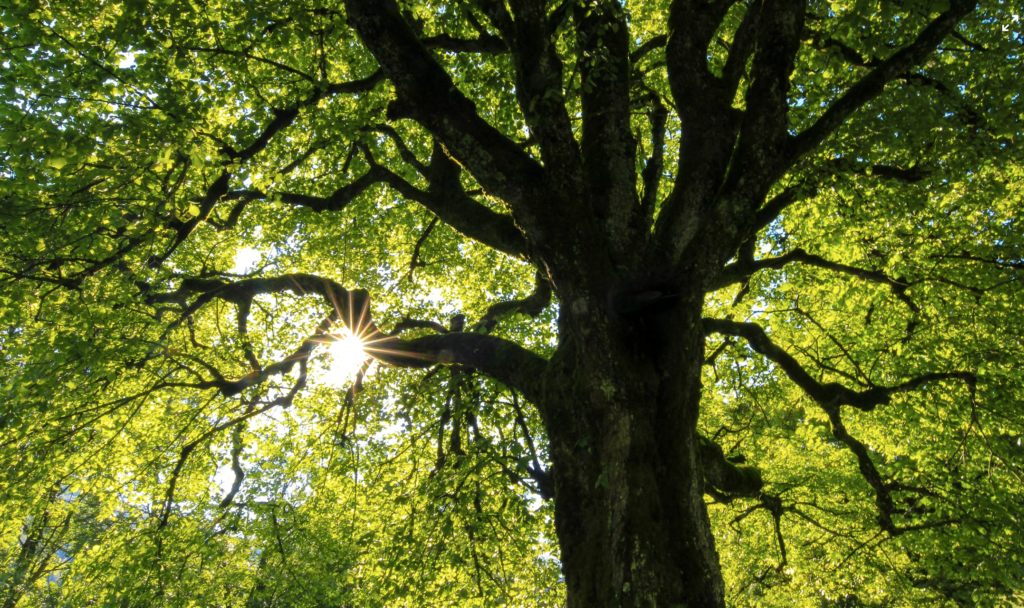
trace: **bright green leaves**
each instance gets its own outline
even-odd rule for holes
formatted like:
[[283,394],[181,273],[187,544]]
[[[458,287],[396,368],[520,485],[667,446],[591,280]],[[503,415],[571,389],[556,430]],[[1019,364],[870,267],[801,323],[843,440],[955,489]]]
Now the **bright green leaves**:
[[[330,85],[366,78],[378,69],[334,4],[144,1],[10,4],[0,15],[5,43],[0,50],[0,471],[5,547],[21,547],[20,536],[42,540],[27,551],[0,551],[6,574],[26,604],[149,603],[328,605],[481,605],[562,603],[552,509],[529,493],[531,468],[545,465],[543,422],[508,389],[462,369],[370,371],[356,397],[323,382],[323,349],[313,350],[307,382],[285,408],[282,400],[301,381],[299,368],[227,399],[205,384],[218,374],[233,381],[290,356],[331,312],[319,299],[298,295],[255,297],[241,330],[238,303],[218,300],[182,316],[197,296],[184,281],[231,277],[242,250],[259,251],[259,263],[237,269],[261,277],[305,271],[370,291],[375,321],[386,331],[405,316],[449,326],[458,313],[477,321],[494,302],[524,298],[532,291],[534,268],[465,238],[430,213],[379,183],[333,211],[316,213],[293,196],[330,198],[379,164],[421,190],[433,147],[429,132],[408,120],[386,123],[393,85],[384,81],[357,93],[332,95]],[[897,526],[918,528],[894,539],[879,533],[875,495],[823,410],[745,343],[709,341],[700,431],[764,473],[766,494],[782,501],[778,520],[754,499],[710,508],[731,602],[737,605],[901,604],[994,602],[1020,586],[1022,468],[1021,273],[1020,40],[1000,31],[1012,18],[1007,4],[986,3],[922,66],[898,78],[777,186],[801,189],[801,198],[757,239],[758,260],[802,249],[830,261],[884,275],[889,281],[798,263],[756,274],[738,303],[739,284],[709,297],[707,315],[756,321],[819,381],[862,389],[891,386],[927,372],[966,370],[978,375],[975,398],[961,381],[932,381],[867,414],[842,409],[843,420],[891,489]],[[909,41],[946,2],[813,1],[791,89],[789,127],[798,134],[882,60]],[[510,54],[436,53],[456,84],[497,131],[521,143],[531,135],[515,96],[516,61]],[[578,54],[570,16],[556,28],[563,83],[533,99],[539,106],[564,95],[573,130],[581,125],[580,90],[592,93],[614,26],[598,32],[594,53]],[[405,2],[423,35],[473,39],[493,29],[471,3]],[[643,96],[655,93],[673,107],[661,46],[631,66],[638,168],[653,149]],[[534,320],[517,311],[499,318],[492,332],[547,355],[558,341],[554,306]],[[626,2],[631,50],[666,32],[667,1]],[[734,3],[707,53],[709,70],[720,77],[748,3]],[[659,202],[671,191],[686,127],[670,109]],[[460,184],[482,204],[505,214],[506,208],[463,170]],[[268,125],[297,108],[293,121],[268,136]],[[219,507],[235,483],[235,464],[244,472],[230,506]],[[745,110],[746,79],[735,94],[736,110]],[[223,197],[213,190],[223,172],[231,173]],[[61,573],[60,586],[32,572]]]

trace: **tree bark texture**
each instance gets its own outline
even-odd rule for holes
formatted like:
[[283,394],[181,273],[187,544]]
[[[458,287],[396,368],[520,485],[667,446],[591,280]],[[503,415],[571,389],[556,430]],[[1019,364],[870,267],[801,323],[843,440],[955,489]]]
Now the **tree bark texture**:
[[546,380],[541,401],[549,436],[555,491],[556,522],[570,606],[723,606],[723,584],[704,500],[704,479],[697,431],[704,338],[700,323],[701,297],[696,293],[673,298],[655,309],[627,319],[615,319],[606,314],[597,327],[585,327],[562,342]]

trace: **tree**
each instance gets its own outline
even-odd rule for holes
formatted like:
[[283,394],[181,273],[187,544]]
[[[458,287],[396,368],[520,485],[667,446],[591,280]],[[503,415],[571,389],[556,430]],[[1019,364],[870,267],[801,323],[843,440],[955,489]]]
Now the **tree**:
[[[8,605],[64,604],[310,606],[427,604],[630,606],[1001,604],[1021,600],[1024,401],[1019,363],[1024,353],[1020,26],[1008,3],[967,0],[713,0],[540,0],[239,2],[168,0],[50,2],[4,3],[0,284],[4,597]],[[360,336],[371,357],[348,384],[332,385],[324,371],[343,325]]]

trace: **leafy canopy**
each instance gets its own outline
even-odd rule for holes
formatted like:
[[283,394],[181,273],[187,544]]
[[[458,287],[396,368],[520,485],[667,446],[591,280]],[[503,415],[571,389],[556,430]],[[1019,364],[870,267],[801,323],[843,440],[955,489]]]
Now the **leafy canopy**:
[[[457,197],[436,189],[449,152],[415,121],[387,118],[395,89],[350,26],[341,3],[190,0],[40,2],[9,0],[0,4],[0,497],[0,601],[13,605],[559,605],[564,595],[548,490],[546,433],[534,408],[506,382],[471,365],[433,365],[443,356],[386,355],[339,384],[324,344],[343,322],[372,339],[394,330],[413,338],[463,330],[503,338],[547,358],[558,343],[557,303],[499,199],[456,168]],[[710,511],[730,605],[988,605],[1021,601],[1024,438],[1022,253],[1021,28],[1007,2],[982,2],[922,64],[900,74],[779,180],[770,195],[780,210],[725,270],[706,300],[708,342],[699,430],[733,461],[758,465],[766,485],[756,496],[731,496],[709,489]],[[787,128],[802,133],[897,49],[907,46],[949,3],[929,0],[811,1],[789,90]],[[515,90],[515,56],[479,2],[402,2],[407,20],[484,120],[535,158],[541,157]],[[660,178],[637,184],[656,215],[674,184],[683,132],[665,67],[668,1],[626,1],[638,173],[653,167]],[[584,96],[600,87],[602,40],[583,53],[570,24],[590,3],[572,1],[548,7],[562,69],[561,95],[578,136]],[[706,55],[710,72],[737,80],[734,108],[746,110],[749,66],[728,63],[753,2],[736,2],[725,14]],[[897,386],[868,411],[843,410],[847,441],[809,395],[833,382],[860,391]]]

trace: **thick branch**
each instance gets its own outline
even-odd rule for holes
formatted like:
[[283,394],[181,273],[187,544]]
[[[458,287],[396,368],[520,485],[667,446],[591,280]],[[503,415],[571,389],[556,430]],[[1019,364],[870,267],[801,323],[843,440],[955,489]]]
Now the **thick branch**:
[[414,282],[413,276],[417,268],[426,267],[428,264],[420,259],[420,255],[422,247],[438,223],[439,219],[436,215],[429,223],[415,243],[413,253],[410,260],[408,273],[406,275],[410,282]]
[[643,194],[641,201],[641,213],[648,225],[652,222],[658,199],[658,191],[664,165],[665,128],[668,115],[667,110],[660,100],[655,97],[652,109],[649,113],[652,136],[652,152],[642,172]]
[[716,489],[733,497],[741,496],[748,497],[755,497],[760,495],[763,483],[760,471],[753,467],[747,466],[737,466],[726,459],[721,447],[709,439],[700,437],[700,452],[705,481]]
[[512,312],[520,311],[534,318],[538,316],[550,305],[552,297],[552,291],[550,283],[539,270],[536,274],[536,284],[535,291],[524,299],[502,302],[492,305],[476,325],[474,329],[489,334],[493,329],[501,316]]
[[366,341],[365,350],[380,361],[400,367],[426,368],[439,363],[468,365],[501,382],[520,391],[535,404],[539,402],[542,377],[548,362],[541,357],[510,341],[485,334],[454,332],[447,334],[423,337],[404,341],[395,338],[383,337]]
[[431,190],[423,191],[389,170],[382,168],[384,181],[406,199],[419,203],[457,231],[494,249],[514,257],[525,258],[527,254],[527,246],[525,238],[511,217],[494,211],[470,197],[458,183],[459,166],[444,154],[440,146],[436,146],[428,172]]
[[928,177],[930,173],[923,165],[916,165],[906,168],[895,165],[882,164],[862,165],[851,161],[845,158],[837,158],[829,161],[829,166],[833,172],[848,172],[860,176],[867,176],[913,184],[921,181]]
[[[775,164],[774,149],[787,133],[788,96],[790,76],[795,66],[795,58],[800,46],[800,34],[803,28],[806,7],[804,0],[767,0],[760,10],[755,49],[752,63],[751,83],[746,96],[747,109],[741,133],[738,151],[742,160],[750,160],[759,165]],[[744,174],[751,170],[743,163]],[[761,171],[771,170],[764,166]]]
[[[586,186],[583,176],[581,152],[574,136],[563,93],[563,65],[556,48],[547,13],[546,2],[537,0],[513,0],[510,5],[515,17],[514,36],[511,40],[516,71],[516,98],[530,130],[530,134],[537,143],[546,166],[555,177],[554,181],[559,197],[566,201],[575,201],[583,192]],[[495,7],[490,10],[498,17],[502,13]],[[494,6],[505,2],[493,2]]]
[[762,7],[762,2],[751,2],[737,30],[730,48],[726,63],[723,69],[722,80],[729,94],[735,94],[741,79],[745,74],[749,58],[754,51],[759,19]]
[[412,118],[445,143],[450,153],[472,172],[477,181],[515,208],[520,207],[530,217],[529,208],[541,202],[531,199],[526,192],[530,185],[543,181],[541,167],[513,142],[479,116],[472,101],[465,97],[442,67],[412,31],[394,0],[346,0],[347,17],[396,89],[397,98],[388,108],[389,119]]
[[192,385],[196,388],[216,388],[226,396],[232,396],[273,376],[288,373],[296,363],[303,365],[315,347],[326,340],[322,337],[334,320],[340,319],[357,335],[363,337],[366,351],[379,360],[402,367],[426,367],[438,363],[455,363],[473,366],[486,374],[519,390],[535,403],[539,394],[540,376],[546,366],[546,360],[514,343],[503,339],[478,334],[452,333],[404,341],[382,334],[373,323],[369,302],[369,294],[363,290],[348,290],[333,281],[312,275],[295,273],[271,278],[249,279],[228,283],[214,279],[186,279],[179,290],[180,295],[201,294],[169,329],[173,329],[215,298],[238,304],[249,303],[258,294],[291,292],[301,295],[318,294],[329,307],[330,313],[312,337],[306,339],[292,355],[259,371],[255,371],[237,381],[215,380]]
[[229,171],[225,169],[215,181],[208,187],[207,191],[199,202],[199,214],[185,222],[175,219],[167,223],[169,228],[173,228],[176,232],[173,242],[161,256],[152,258],[149,262],[150,268],[158,268],[183,243],[197,226],[209,216],[218,201],[227,193],[231,175]]
[[708,67],[707,48],[731,3],[725,0],[709,3],[680,0],[673,0],[669,13],[669,37],[666,47],[666,59],[669,83],[682,126],[675,186],[665,201],[656,221],[655,233],[659,248],[671,264],[682,258],[682,252],[697,234],[706,208],[714,199],[726,174],[733,151],[741,113],[732,107],[732,95],[712,73]]
[[[637,222],[639,212],[636,188],[636,141],[631,130],[630,89],[629,29],[624,13],[617,2],[603,1],[574,12],[577,46],[577,64],[583,86],[580,91],[583,118],[580,144],[587,188],[594,215],[604,230],[613,254],[619,261],[636,252],[641,222]],[[641,231],[646,237],[645,225]]]
[[227,145],[221,150],[233,160],[240,161],[248,160],[266,148],[272,138],[283,129],[291,125],[298,116],[301,108],[315,105],[321,99],[326,96],[357,93],[371,90],[376,84],[384,79],[384,73],[379,70],[367,78],[344,83],[326,83],[324,89],[318,89],[308,97],[292,107],[283,109],[272,109],[273,118],[251,144],[243,150],[238,151]]

